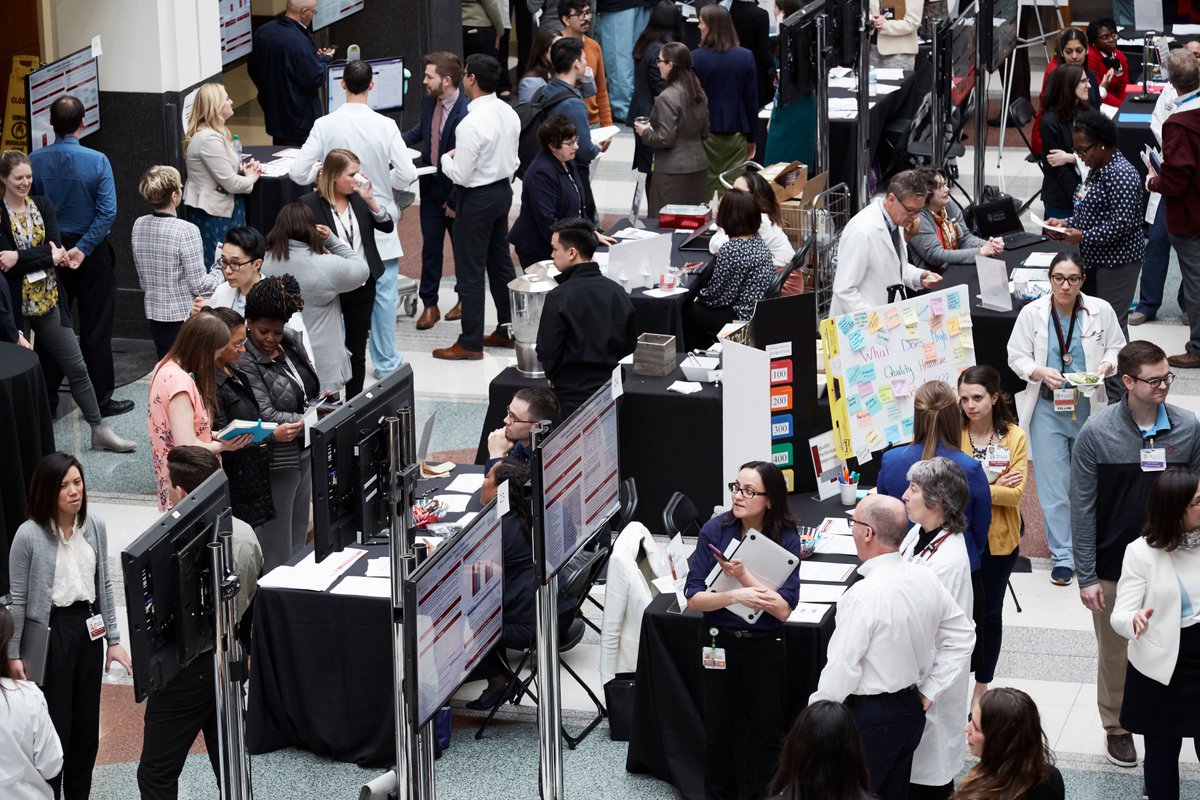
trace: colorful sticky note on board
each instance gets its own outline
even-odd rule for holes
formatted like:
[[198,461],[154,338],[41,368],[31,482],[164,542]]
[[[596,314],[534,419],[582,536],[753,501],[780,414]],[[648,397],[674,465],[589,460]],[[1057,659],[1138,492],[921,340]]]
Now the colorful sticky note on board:
[[906,417],[901,422],[903,433],[904,436],[909,437],[913,435],[913,426],[914,424],[913,417]]
[[905,305],[900,311],[900,315],[903,322],[906,326],[915,326],[919,322],[916,309],[913,305]]
[[858,312],[854,312],[853,317],[856,326],[860,328],[867,327],[868,321],[868,313],[864,311],[860,311]]
[[973,334],[971,330],[964,330],[961,332],[960,341],[962,346],[968,349],[974,349]]
[[965,310],[959,313],[959,319],[960,327],[964,329],[968,329],[973,327],[973,322],[969,310]]
[[866,344],[865,338],[861,330],[856,329],[849,334],[848,338],[848,342],[852,350],[856,352],[862,349]]
[[861,406],[861,400],[858,394],[850,394],[846,396],[846,404],[848,413],[853,414],[859,410]]
[[922,350],[922,360],[925,362],[932,362],[937,360],[937,347],[932,343],[924,343]]
[[884,319],[888,329],[893,329],[899,326],[901,321],[899,312],[894,306],[886,309],[884,313]]
[[871,416],[869,412],[864,409],[860,409],[855,416],[859,427],[869,427],[871,424]]
[[904,379],[893,379],[891,382],[891,386],[895,396],[898,397],[907,397],[910,393],[908,381]]
[[946,298],[948,310],[956,310],[960,308],[960,297],[958,292],[951,292]]
[[898,425],[891,425],[885,429],[884,434],[885,437],[889,442],[894,444],[900,442],[900,430]]
[[889,404],[894,402],[894,393],[892,387],[886,383],[879,386],[877,392],[877,396],[882,403]]
[[874,386],[872,382],[864,381],[856,385],[856,390],[859,395],[865,399],[866,398],[874,393]]
[[855,325],[852,315],[847,314],[840,317],[837,322],[838,327],[844,335],[849,336],[854,329]]
[[871,428],[866,434],[866,439],[868,443],[873,448],[882,444],[883,442],[883,438],[875,428]]
[[858,366],[850,366],[846,373],[846,381],[851,384],[856,384],[860,382],[859,374],[862,368]]
[[883,321],[878,312],[872,311],[869,315],[867,325],[869,333],[875,333],[883,327]]
[[939,332],[942,328],[942,317],[938,316],[931,316],[928,321],[930,330],[933,334]]
[[877,346],[886,346],[890,341],[890,336],[886,330],[880,330],[876,335],[875,342]]
[[879,413],[883,407],[876,395],[870,394],[864,401],[867,411],[873,415]]
[[960,363],[966,359],[966,349],[960,344],[956,345],[952,353],[952,358],[955,363]]
[[871,363],[861,367],[859,371],[858,382],[872,382],[876,380],[876,369],[875,364]]
[[892,420],[899,420],[901,416],[901,407],[897,404],[894,403],[887,406],[888,418]]
[[905,340],[915,340],[919,339],[919,332],[917,324],[905,325]]
[[945,305],[943,299],[939,297],[930,298],[930,313],[934,316],[942,316],[945,312]]
[[946,320],[946,325],[947,333],[951,336],[957,336],[960,332],[960,324],[958,316],[949,316]]

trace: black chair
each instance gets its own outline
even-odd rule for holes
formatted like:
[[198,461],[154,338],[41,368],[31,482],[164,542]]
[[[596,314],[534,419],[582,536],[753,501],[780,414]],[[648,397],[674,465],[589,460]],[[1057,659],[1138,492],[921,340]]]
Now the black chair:
[[[583,615],[583,600],[589,593],[599,575],[607,565],[612,548],[581,549],[559,572],[558,608],[574,608],[568,622],[560,613],[559,642],[559,653],[567,652],[581,642],[586,632],[586,621]],[[512,704],[517,705],[523,695],[528,695],[535,706],[539,699],[530,688],[537,676],[536,639],[523,652],[516,668],[509,670],[509,680],[501,696],[506,697],[512,695]],[[604,705],[582,678],[570,665],[560,659],[561,670],[569,675],[580,685],[596,707],[596,714],[578,734],[570,734],[563,725],[560,732],[570,748],[574,750],[607,715]],[[502,704],[499,703],[491,709],[475,734],[475,739],[479,740]],[[521,673],[528,664],[530,672],[522,679]]]
[[706,520],[697,509],[693,501],[685,494],[677,491],[669,499],[662,513],[664,531],[668,537],[672,537],[677,533],[686,536],[698,536],[701,527]]
[[[1009,121],[1027,147],[1028,153],[1026,160],[1037,165],[1041,171],[1045,175],[1048,165],[1043,156],[1035,153],[1030,139],[1023,129],[1036,118],[1036,112],[1029,99],[1025,98],[1018,98],[1009,105]],[[1017,215],[1022,214],[1041,193],[1040,188],[1017,209]]]
[[[638,505],[638,496],[635,479],[631,477],[622,481],[619,487],[619,510],[613,524],[613,533],[619,535],[632,521]],[[607,562],[602,571],[595,581],[595,585],[605,585],[607,581]],[[598,547],[606,544],[611,551],[612,534],[607,537],[601,535],[597,537]],[[585,599],[603,612],[604,605],[589,594]],[[600,634],[600,628],[584,616],[584,622]]]
[[[779,297],[788,278],[797,270],[806,269],[813,248],[816,242],[816,234],[808,237],[781,272],[777,274],[764,295],[764,300]],[[805,285],[809,285],[808,280]]]

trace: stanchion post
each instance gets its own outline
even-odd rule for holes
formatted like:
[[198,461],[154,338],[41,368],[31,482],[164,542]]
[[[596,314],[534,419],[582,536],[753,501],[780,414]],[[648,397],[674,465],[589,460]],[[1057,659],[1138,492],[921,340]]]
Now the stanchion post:
[[861,210],[869,201],[869,177],[870,163],[869,140],[869,112],[870,108],[869,83],[870,61],[870,37],[873,30],[870,13],[870,0],[861,0],[858,69],[857,126],[858,134],[857,169],[858,173],[855,197],[855,211]]
[[248,800],[251,796],[251,784],[245,756],[241,685],[234,677],[234,664],[240,661],[240,648],[236,636],[236,599],[240,583],[234,564],[231,531],[220,531],[217,541],[209,544],[211,571],[211,585],[214,608],[215,633],[213,653],[215,696],[218,730],[218,756],[221,775],[219,796],[224,800]]
[[829,126],[828,105],[829,101],[828,82],[827,36],[828,16],[823,14],[816,18],[816,117],[815,144],[813,176],[827,172],[829,167]]
[[931,110],[931,150],[932,166],[940,168],[944,167],[946,145],[945,120],[949,117],[946,101],[946,82],[949,77],[949,53],[944,52],[942,39],[948,26],[947,21],[939,21],[932,26],[933,88]]
[[975,84],[974,88],[975,104],[974,135],[974,195],[973,202],[977,204],[982,202],[985,183],[985,158],[987,127],[987,119],[986,64],[984,56],[983,14],[992,14],[992,4],[983,0],[976,3]]

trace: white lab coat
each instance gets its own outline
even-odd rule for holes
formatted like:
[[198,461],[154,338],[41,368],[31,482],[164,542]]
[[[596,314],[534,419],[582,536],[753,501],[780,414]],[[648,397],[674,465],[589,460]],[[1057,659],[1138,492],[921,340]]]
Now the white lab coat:
[[630,523],[620,534],[614,544],[608,567],[601,632],[599,670],[601,682],[606,683],[618,673],[636,671],[642,617],[653,596],[651,589],[637,565],[638,549],[645,548],[649,565],[657,577],[670,577],[670,572],[665,553],[642,523]]
[[921,289],[921,278],[925,271],[908,263],[907,246],[901,231],[901,257],[897,256],[891,233],[884,218],[883,201],[875,200],[857,214],[848,222],[839,239],[836,269],[832,287],[833,295],[830,317],[882,306],[888,303],[887,287],[900,283],[912,290]]
[[[928,786],[938,786],[952,781],[962,768],[967,752],[963,727],[969,711],[970,667],[969,658],[955,675],[950,685],[937,699],[926,714],[924,732],[914,756],[910,782]],[[919,555],[914,552],[921,526],[914,525],[900,548],[901,557],[908,562],[924,566],[932,570],[968,619],[972,618],[973,592],[970,575],[970,564],[965,539],[961,533],[953,534],[943,540],[933,553],[927,556],[929,548]]]

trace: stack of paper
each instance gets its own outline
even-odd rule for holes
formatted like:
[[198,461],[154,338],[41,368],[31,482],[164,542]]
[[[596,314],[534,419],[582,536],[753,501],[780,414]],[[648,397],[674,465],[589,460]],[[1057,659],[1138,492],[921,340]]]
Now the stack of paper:
[[309,553],[299,564],[279,566],[259,579],[258,587],[285,588],[312,591],[325,591],[359,559],[367,553],[365,549],[354,547],[348,547],[341,552],[332,554],[320,563],[316,563],[314,553]]

